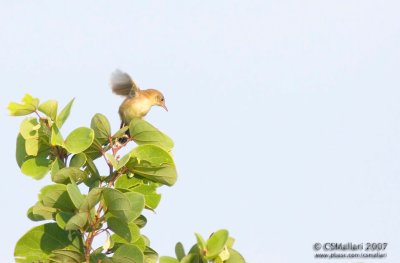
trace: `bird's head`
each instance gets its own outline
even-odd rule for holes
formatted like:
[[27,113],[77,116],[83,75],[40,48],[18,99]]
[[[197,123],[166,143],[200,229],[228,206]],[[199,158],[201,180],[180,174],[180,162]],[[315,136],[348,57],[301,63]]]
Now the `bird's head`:
[[153,104],[159,106],[163,108],[167,111],[168,111],[167,107],[166,107],[164,95],[159,91],[154,89],[151,90],[151,95],[153,102]]

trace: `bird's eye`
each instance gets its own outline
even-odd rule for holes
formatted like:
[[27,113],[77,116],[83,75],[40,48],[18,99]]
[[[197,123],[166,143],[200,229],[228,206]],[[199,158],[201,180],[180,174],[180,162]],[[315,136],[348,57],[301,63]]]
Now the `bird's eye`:
[[161,100],[162,103],[164,100],[163,96],[160,100]]

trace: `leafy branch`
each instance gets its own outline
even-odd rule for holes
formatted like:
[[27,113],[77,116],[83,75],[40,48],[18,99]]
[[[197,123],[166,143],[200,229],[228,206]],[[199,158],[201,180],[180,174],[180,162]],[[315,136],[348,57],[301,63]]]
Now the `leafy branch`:
[[[159,259],[161,263],[229,262],[244,262],[242,256],[232,248],[233,240],[226,230],[217,231],[206,241],[196,233],[197,242],[186,255],[180,242],[176,247],[176,258],[168,257],[159,257],[156,251],[150,247],[150,240],[140,232],[148,221],[143,214],[144,208],[154,212],[162,197],[157,191],[158,187],[175,185],[177,177],[176,168],[171,152],[174,144],[170,138],[149,123],[141,119],[134,119],[129,125],[112,134],[110,124],[105,116],[98,113],[93,116],[90,127],[77,127],[64,138],[61,129],[70,114],[74,98],[58,113],[58,101],[50,100],[39,104],[39,99],[26,94],[21,103],[11,102],[8,107],[11,116],[29,116],[22,121],[17,139],[16,158],[22,173],[37,180],[41,179],[50,173],[53,184],[44,186],[40,191],[37,202],[28,210],[27,217],[34,221],[49,221],[31,229],[17,241],[14,253],[16,262],[126,262],[155,263]],[[102,233],[106,233],[107,239],[104,245],[93,249],[93,240]],[[108,168],[108,175],[101,175],[95,163],[103,160]],[[137,145],[121,158],[118,154],[121,149],[129,146],[132,141]],[[128,139],[122,140],[128,130],[130,135]]]

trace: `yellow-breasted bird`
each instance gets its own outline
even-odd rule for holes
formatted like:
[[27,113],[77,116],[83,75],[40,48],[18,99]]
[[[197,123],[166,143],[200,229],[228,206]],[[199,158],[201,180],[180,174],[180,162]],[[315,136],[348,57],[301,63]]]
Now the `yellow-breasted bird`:
[[165,104],[165,99],[162,93],[155,89],[151,89],[141,90],[127,73],[123,72],[119,70],[112,73],[111,80],[111,84],[112,90],[115,94],[125,96],[126,98],[122,103],[119,108],[119,113],[121,120],[121,127],[128,125],[133,118],[143,118],[150,110],[152,106],[158,106],[163,107],[167,112],[168,110]]

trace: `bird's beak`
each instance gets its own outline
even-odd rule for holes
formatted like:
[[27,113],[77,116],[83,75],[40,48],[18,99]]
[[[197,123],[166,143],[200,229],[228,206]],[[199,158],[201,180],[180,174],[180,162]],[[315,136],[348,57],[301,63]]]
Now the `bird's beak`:
[[164,103],[161,107],[163,107],[168,113],[168,109]]

